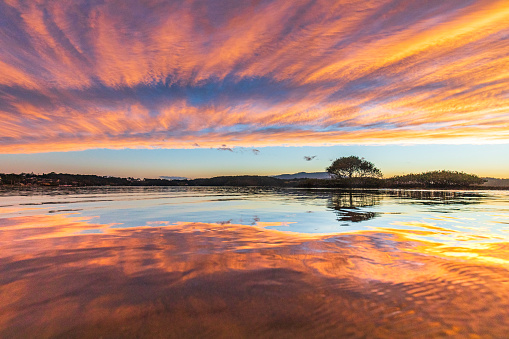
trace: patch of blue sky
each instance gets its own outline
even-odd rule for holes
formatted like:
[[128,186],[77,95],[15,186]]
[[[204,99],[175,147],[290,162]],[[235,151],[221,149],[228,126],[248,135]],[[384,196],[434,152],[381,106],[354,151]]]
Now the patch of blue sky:
[[104,232],[104,230],[102,229],[88,229],[77,232],[76,234],[103,234]]

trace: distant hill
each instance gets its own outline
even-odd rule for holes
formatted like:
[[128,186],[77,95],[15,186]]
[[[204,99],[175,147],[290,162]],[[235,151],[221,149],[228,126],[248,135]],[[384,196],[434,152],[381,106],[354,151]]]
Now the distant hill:
[[509,179],[502,179],[486,177],[482,179],[488,180],[481,186],[498,187],[509,187]]
[[274,178],[286,180],[297,179],[330,179],[330,176],[328,172],[313,172],[309,173],[305,172],[298,172],[300,173],[290,174],[284,174],[273,176]]

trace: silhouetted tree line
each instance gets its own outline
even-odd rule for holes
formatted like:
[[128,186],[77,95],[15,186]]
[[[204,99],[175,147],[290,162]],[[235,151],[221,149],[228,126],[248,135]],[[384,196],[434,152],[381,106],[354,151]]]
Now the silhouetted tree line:
[[276,187],[295,187],[296,180],[283,180],[266,176],[224,176],[209,178],[186,180],[151,179],[149,178],[141,179],[91,175],[69,174],[52,172],[45,174],[22,173],[20,174],[8,174],[0,173],[0,184],[18,186],[22,185],[27,186],[253,186]]
[[0,173],[0,184],[5,185],[17,185],[50,186],[103,186],[107,185],[116,186],[129,186],[137,179],[104,176],[90,175],[69,174],[50,172],[52,173],[36,174],[31,173],[11,174],[6,174]]
[[481,178],[476,175],[455,171],[448,171],[442,170],[440,171],[433,171],[417,174],[410,174],[401,176],[397,176],[387,179],[388,186],[395,187],[408,187],[431,188],[467,187],[475,185],[482,185],[486,180]]
[[452,171],[435,171],[418,174],[412,174],[384,179],[375,171],[376,177],[366,176],[345,176],[338,175],[333,179],[281,179],[265,176],[224,176],[209,178],[182,180],[152,179],[148,178],[142,179],[91,175],[69,174],[51,172],[46,174],[23,173],[19,174],[6,174],[0,173],[0,185],[7,186],[130,186],[236,186],[243,187],[248,186],[271,187],[327,188],[460,188],[475,187],[483,184],[485,180],[475,175]]

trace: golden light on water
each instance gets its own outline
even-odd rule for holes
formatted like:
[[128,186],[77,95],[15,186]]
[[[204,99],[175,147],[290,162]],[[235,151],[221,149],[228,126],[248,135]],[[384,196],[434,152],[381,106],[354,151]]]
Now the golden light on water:
[[[238,336],[290,334],[303,336],[332,335],[371,336],[385,338],[415,334],[430,336],[453,335],[466,337],[481,334],[494,337],[504,336],[509,322],[505,309],[509,306],[507,260],[509,249],[507,238],[486,231],[468,236],[436,223],[446,220],[450,225],[457,221],[455,217],[434,217],[427,221],[393,222],[393,227],[333,234],[305,234],[291,231],[292,222],[260,222],[255,226],[235,223],[174,222],[153,219],[140,227],[98,223],[98,217],[84,217],[78,212],[61,212],[38,204],[37,208],[9,208],[10,217],[1,219],[2,272],[0,320],[3,335],[16,337],[35,332],[44,337],[73,335],[83,337],[96,336],[108,333],[116,335],[167,336],[223,335]],[[289,231],[274,230],[270,227],[281,227]]]

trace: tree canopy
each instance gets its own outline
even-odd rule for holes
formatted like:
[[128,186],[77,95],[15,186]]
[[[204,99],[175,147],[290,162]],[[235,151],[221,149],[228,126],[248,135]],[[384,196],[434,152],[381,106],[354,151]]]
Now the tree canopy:
[[455,171],[450,171],[443,170],[439,171],[433,171],[416,174],[411,174],[400,176],[396,176],[388,180],[394,185],[421,186],[426,187],[467,187],[473,185],[482,185],[486,180],[480,178],[476,175]]
[[349,179],[357,177],[363,178],[364,177],[382,177],[382,172],[372,163],[362,158],[355,156],[350,156],[348,157],[342,157],[335,160],[326,170],[330,174],[337,179],[342,178],[349,178]]

